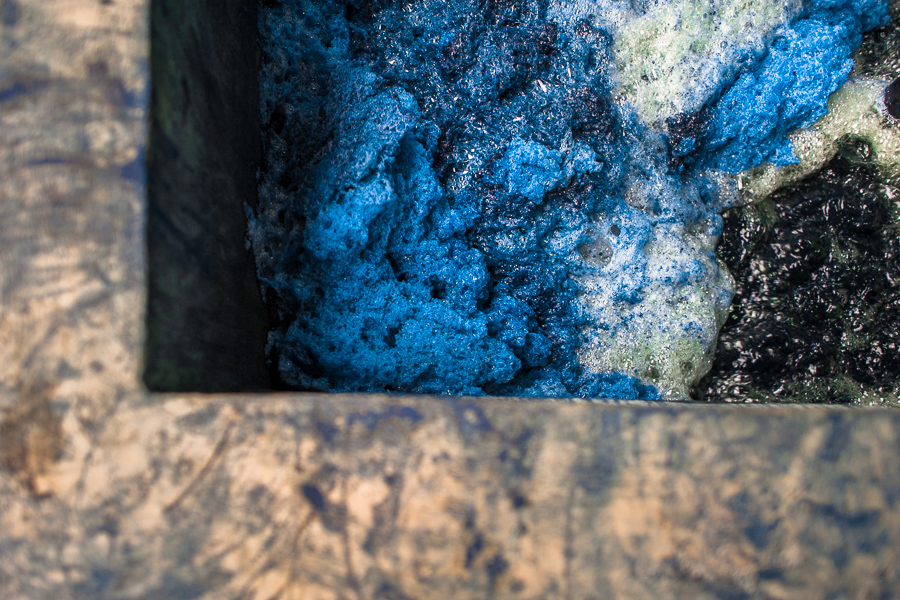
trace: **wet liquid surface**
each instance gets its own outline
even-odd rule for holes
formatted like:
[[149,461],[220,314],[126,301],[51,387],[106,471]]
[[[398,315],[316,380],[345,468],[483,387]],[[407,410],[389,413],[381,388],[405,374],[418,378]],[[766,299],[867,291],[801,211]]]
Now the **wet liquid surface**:
[[822,171],[756,205],[733,209],[725,214],[725,232],[718,251],[737,281],[731,314],[722,329],[712,371],[702,383],[697,395],[705,400],[730,402],[771,401],[847,403],[855,401],[896,403],[900,361],[900,237],[897,222],[898,189],[883,183],[874,168],[865,164],[866,147],[848,142],[840,155],[831,161]]
[[[640,11],[609,1],[596,16],[581,1],[365,3],[298,0],[263,4],[262,110],[266,159],[260,174],[260,210],[252,216],[250,233],[275,330],[270,334],[269,359],[283,386],[296,389],[572,397],[624,397],[731,400],[754,391],[777,400],[783,383],[803,377],[844,377],[833,339],[845,330],[806,335],[818,311],[845,313],[859,307],[848,299],[868,276],[841,268],[843,256],[884,250],[839,228],[849,219],[832,200],[770,198],[726,214],[726,238],[717,258],[713,250],[722,231],[721,212],[736,202],[739,172],[764,162],[787,166],[796,161],[789,133],[824,116],[829,95],[844,84],[863,31],[887,20],[883,1],[837,6],[812,0],[804,13],[791,3],[768,3],[749,31],[732,38],[722,33],[745,4],[718,0],[723,15],[698,17],[697,33],[719,42],[682,48],[684,64],[671,66],[672,82],[657,82],[653,57],[666,46],[647,33],[694,5],[682,1]],[[881,390],[892,338],[887,337],[865,364],[846,371]],[[709,382],[692,389],[709,367],[733,293],[726,263],[739,279],[739,295]],[[807,271],[816,284],[797,293],[813,295],[794,316],[775,297],[791,292]],[[884,230],[890,218],[871,214],[853,221]],[[836,222],[814,221],[820,204],[836,215]],[[852,194],[856,179],[831,195]],[[686,73],[709,72],[696,86]],[[893,88],[888,88],[885,109],[891,111]],[[818,400],[845,401],[837,392]],[[866,144],[845,145],[864,155]],[[741,341],[727,338],[743,326]]]

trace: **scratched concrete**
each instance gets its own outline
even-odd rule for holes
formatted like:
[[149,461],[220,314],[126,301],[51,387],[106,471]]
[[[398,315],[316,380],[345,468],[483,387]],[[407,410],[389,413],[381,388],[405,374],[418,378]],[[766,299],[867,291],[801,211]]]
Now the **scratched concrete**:
[[894,598],[900,596],[900,412],[880,409],[667,405],[297,394],[149,394],[142,386],[146,294],[144,149],[148,140],[149,13],[147,0],[0,0],[0,598],[18,600],[83,598],[422,599]]

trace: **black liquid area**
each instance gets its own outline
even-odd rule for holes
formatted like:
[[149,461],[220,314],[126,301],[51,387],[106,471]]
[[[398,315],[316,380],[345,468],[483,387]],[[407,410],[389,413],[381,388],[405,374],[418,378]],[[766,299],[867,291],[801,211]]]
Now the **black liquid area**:
[[900,119],[900,78],[896,78],[885,90],[883,99],[886,110],[894,119]]
[[859,163],[858,144],[848,146],[819,173],[777,193],[763,203],[734,209],[725,214],[725,230],[718,252],[736,279],[736,292],[730,316],[722,330],[712,370],[697,391],[702,398],[712,401],[749,401],[760,400],[843,403],[852,401],[862,390],[885,395],[896,391],[900,370],[900,242],[892,211],[893,203],[873,166]]

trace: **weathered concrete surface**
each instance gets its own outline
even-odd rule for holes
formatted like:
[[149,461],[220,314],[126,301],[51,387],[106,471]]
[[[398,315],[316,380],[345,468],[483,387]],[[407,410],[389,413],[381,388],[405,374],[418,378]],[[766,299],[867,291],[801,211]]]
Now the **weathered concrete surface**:
[[145,297],[143,148],[146,142],[148,8],[144,0],[0,0],[0,597],[5,599],[140,598],[472,599],[497,598],[890,598],[900,596],[900,412],[827,408],[580,404],[402,397],[287,395],[225,396],[151,395],[140,388]]
[[601,405],[397,398],[278,395],[247,397],[163,396],[150,406],[120,410],[97,431],[86,430],[71,412],[63,418],[65,452],[40,480],[41,501],[10,477],[0,478],[0,581],[6,598],[519,598],[524,599],[581,598],[891,598],[900,590],[900,435],[900,413],[876,410]]
[[146,140],[146,101],[148,86],[148,44],[146,3],[142,1],[54,0],[1,0],[0,5],[0,307],[0,409],[16,403],[44,402],[64,398],[88,419],[98,418],[120,398],[138,389],[145,300],[144,271],[144,172],[142,156]]

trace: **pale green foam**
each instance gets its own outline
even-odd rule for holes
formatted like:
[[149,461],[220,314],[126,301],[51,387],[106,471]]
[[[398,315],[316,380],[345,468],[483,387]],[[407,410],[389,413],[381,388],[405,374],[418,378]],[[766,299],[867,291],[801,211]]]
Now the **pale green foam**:
[[763,51],[769,35],[798,12],[802,4],[796,0],[674,0],[670,2],[657,2],[643,15],[628,22],[616,35],[614,48],[618,73],[618,94],[620,101],[633,105],[640,116],[647,122],[657,122],[677,114],[698,111],[709,97],[733,71],[735,62],[743,53],[758,54]]
[[[600,289],[590,277],[582,277],[580,282],[585,294],[581,299],[584,309],[597,321],[607,327],[585,332],[588,340],[579,356],[580,364],[595,373],[617,372],[634,376],[657,387],[664,398],[672,400],[689,399],[689,390],[710,370],[718,332],[727,317],[734,281],[712,252],[716,238],[708,233],[686,232],[660,226],[644,249],[649,260],[646,268],[650,282],[643,288],[641,302],[631,305],[613,300],[609,290]],[[694,280],[675,285],[666,275],[688,272],[696,273]]]

